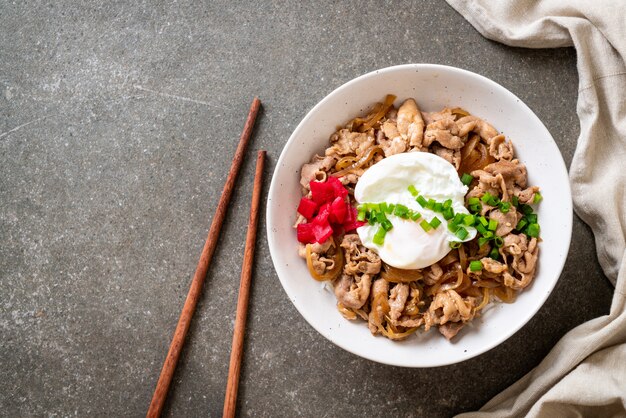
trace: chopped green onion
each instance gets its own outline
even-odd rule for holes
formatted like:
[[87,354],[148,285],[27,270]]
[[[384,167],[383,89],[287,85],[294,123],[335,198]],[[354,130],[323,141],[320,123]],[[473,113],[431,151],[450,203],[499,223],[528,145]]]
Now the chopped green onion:
[[464,228],[463,227],[459,227],[455,233],[455,234],[459,239],[463,240],[469,235],[468,231]]
[[486,228],[481,224],[477,224],[475,227],[479,233],[483,234],[483,235],[487,233],[488,232]]
[[489,238],[480,237],[478,240],[479,247],[481,247],[485,245],[485,244],[489,242]]
[[379,209],[381,212],[382,213],[386,213],[386,212],[388,209],[388,204],[385,202],[383,202],[379,204]]
[[443,210],[442,214],[444,218],[444,219],[449,220],[453,218],[454,216],[454,212],[452,208],[450,207]]
[[387,220],[387,217],[385,215],[385,213],[381,211],[376,213],[376,220],[378,223],[382,223],[383,221]]
[[539,224],[535,223],[530,223],[527,228],[526,233],[528,236],[537,238],[539,235],[539,233],[540,229]]
[[389,205],[388,203],[387,211],[386,213],[388,214],[392,214],[394,211],[396,205],[392,203],[390,203]]
[[522,218],[518,223],[515,229],[521,232],[528,223],[528,221],[524,218]]
[[430,221],[430,225],[435,229],[438,228],[441,224],[441,220],[437,217],[436,216]]
[[452,204],[452,200],[451,199],[447,199],[447,200],[443,202],[443,208],[444,210],[450,208],[451,208]]
[[456,241],[451,241],[450,240],[449,245],[452,249],[456,249],[460,247],[462,244],[462,242]]
[[518,207],[519,205],[519,198],[517,196],[513,196],[511,200],[513,205],[513,206]]
[[369,213],[369,216],[368,221],[369,225],[374,225],[376,221],[376,216],[377,212],[375,210],[371,210]]
[[458,230],[459,226],[458,225],[451,222],[449,223],[448,224],[448,230],[454,233]]
[[472,215],[465,215],[463,221],[464,225],[469,226],[473,226],[475,222],[475,217]]
[[533,213],[531,214],[526,215],[526,219],[527,219],[529,223],[537,223],[537,221],[538,219],[536,214]]
[[488,222],[486,218],[484,216],[480,216],[479,218],[478,216],[478,221],[485,227],[489,226],[488,225]]
[[488,202],[493,196],[488,192],[487,192],[481,197],[481,201],[484,203],[488,203]]
[[417,189],[416,189],[414,185],[409,185],[408,187],[408,191],[410,192],[412,196],[417,197],[419,193]]
[[362,222],[363,221],[366,219],[366,211],[363,209],[360,208],[358,209],[357,220]]
[[495,247],[490,251],[489,256],[489,257],[495,260],[499,260],[498,259],[500,255],[498,249]]
[[470,271],[481,271],[483,266],[481,261],[479,260],[473,260],[475,261],[471,261],[469,265]]
[[420,195],[420,196],[417,197],[416,200],[420,205],[420,206],[425,207],[427,206],[428,202],[424,197]]
[[464,221],[464,217],[465,215],[461,213],[457,213],[454,217],[452,221],[453,224],[457,225],[463,222]]
[[491,231],[487,231],[481,235],[485,236],[483,237],[490,239],[494,237],[494,233]]
[[392,229],[393,228],[393,224],[387,219],[385,219],[381,224],[382,228],[386,230],[384,231],[388,231]]
[[432,227],[426,220],[422,220],[420,223],[420,225],[425,232],[429,232],[432,228]]
[[461,177],[461,181],[465,186],[469,186],[469,185],[472,181],[474,178],[474,177],[467,173],[464,173]]
[[408,207],[405,206],[400,204],[396,204],[393,214],[397,216],[405,219],[408,213]]
[[432,210],[434,209],[436,202],[434,199],[429,199],[426,205],[426,208]]
[[493,240],[496,247],[501,248],[503,244],[503,238],[499,236],[495,236]]
[[468,199],[468,204],[471,205],[480,205],[480,199],[476,197],[473,197]]
[[488,200],[487,204],[494,207],[499,205],[500,201],[500,199],[496,196],[491,196]]
[[536,192],[533,199],[533,203],[536,204],[540,202],[543,198],[540,192]]
[[473,204],[475,205],[471,205],[467,208],[469,208],[470,212],[475,213],[480,213],[482,209],[482,205],[478,204]]
[[421,217],[421,215],[420,213],[415,211],[416,212],[414,212],[410,215],[410,219],[414,221],[415,221]]
[[533,212],[533,210],[531,206],[527,205],[521,205],[520,208],[521,212],[525,215],[532,214]]
[[498,221],[495,219],[490,219],[489,221],[488,228],[490,231],[494,231],[496,230],[498,225]]
[[511,204],[508,202],[500,202],[499,207],[500,211],[504,214],[508,213],[510,209]]
[[380,227],[375,234],[373,238],[373,242],[378,245],[383,245],[385,236],[387,231],[382,227]]

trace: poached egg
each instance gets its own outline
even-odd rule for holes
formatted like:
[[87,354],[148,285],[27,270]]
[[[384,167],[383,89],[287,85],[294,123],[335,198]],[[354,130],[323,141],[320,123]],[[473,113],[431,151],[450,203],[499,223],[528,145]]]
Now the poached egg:
[[[354,195],[358,203],[391,203],[404,205],[422,215],[418,222],[388,214],[387,217],[394,227],[386,233],[383,245],[374,244],[374,236],[380,226],[367,224],[358,228],[357,232],[364,246],[377,252],[384,262],[399,269],[419,269],[432,265],[446,256],[451,249],[449,242],[461,240],[448,229],[448,224],[441,214],[422,207],[408,189],[412,184],[424,198],[442,202],[450,199],[455,213],[470,214],[464,203],[464,198],[469,188],[461,182],[454,166],[444,159],[434,154],[426,152],[410,152],[393,155],[383,159],[366,170],[356,184]],[[418,224],[423,220],[430,222],[436,215],[443,224],[427,232]],[[475,237],[477,232],[474,227],[465,227],[469,233],[463,241],[469,241]]]

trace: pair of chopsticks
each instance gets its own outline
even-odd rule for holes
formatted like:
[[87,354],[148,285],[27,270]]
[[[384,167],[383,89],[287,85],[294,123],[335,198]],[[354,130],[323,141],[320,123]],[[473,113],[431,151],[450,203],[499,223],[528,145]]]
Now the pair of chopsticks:
[[[146,416],[151,418],[160,416],[167,396],[169,387],[196,307],[219,236],[238,173],[243,161],[261,103],[256,96],[253,101],[225,184],[204,246],[164,363]],[[240,371],[252,268],[256,239],[260,197],[262,185],[265,151],[260,150],[257,156],[254,185],[241,277],[226,393],[224,404],[224,417],[234,417]]]

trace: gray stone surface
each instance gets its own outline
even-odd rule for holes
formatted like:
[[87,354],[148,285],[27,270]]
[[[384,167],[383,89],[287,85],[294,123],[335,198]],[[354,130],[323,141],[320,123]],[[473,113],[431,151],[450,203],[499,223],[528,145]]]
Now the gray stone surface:
[[[314,104],[339,85],[370,70],[401,63],[430,62],[463,67],[494,79],[522,98],[549,127],[569,166],[577,140],[575,52],[571,49],[527,50],[506,47],[484,39],[443,1],[349,2],[208,2],[78,1],[53,2],[25,1],[0,3],[0,416],[140,416],[145,414],[252,97],[257,94],[265,104],[251,149],[266,148],[270,155],[268,175],[295,125]],[[535,318],[505,343],[481,356],[457,365],[433,369],[403,369],[376,364],[356,357],[327,342],[300,317],[283,292],[270,260],[262,219],[238,408],[240,416],[286,417],[445,416],[477,408],[535,366],[563,334],[580,323],[608,312],[612,290],[597,264],[591,231],[576,217],[568,262],[555,291]],[[167,416],[221,416],[254,162],[251,152],[244,167],[166,408]]]

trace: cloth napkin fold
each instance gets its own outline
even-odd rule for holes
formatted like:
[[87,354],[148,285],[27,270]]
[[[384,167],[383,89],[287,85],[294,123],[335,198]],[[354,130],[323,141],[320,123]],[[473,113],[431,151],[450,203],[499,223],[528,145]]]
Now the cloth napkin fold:
[[464,417],[492,417],[515,416],[539,417],[588,416],[626,416],[626,252],[625,248],[626,226],[626,2],[622,0],[591,1],[587,0],[446,0],[485,37],[511,46],[535,48],[574,46],[577,52],[577,67],[579,75],[579,94],[577,108],[581,130],[576,150],[570,169],[570,179],[576,213],[590,226],[594,233],[598,258],[604,272],[615,288],[610,314],[582,324],[565,335],[539,365],[519,381],[491,400],[478,412],[460,415]]

